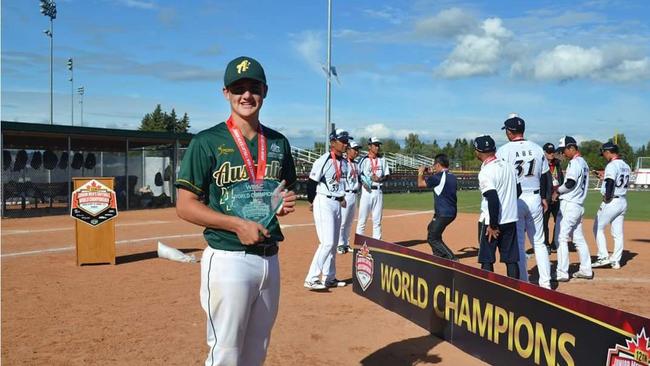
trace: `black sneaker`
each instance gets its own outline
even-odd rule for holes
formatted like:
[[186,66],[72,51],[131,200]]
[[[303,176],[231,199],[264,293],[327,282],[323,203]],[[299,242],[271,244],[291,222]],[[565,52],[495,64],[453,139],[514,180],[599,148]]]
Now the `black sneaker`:
[[339,279],[334,278],[333,280],[327,281],[325,282],[325,286],[328,288],[344,287],[348,284],[346,282],[338,280]]

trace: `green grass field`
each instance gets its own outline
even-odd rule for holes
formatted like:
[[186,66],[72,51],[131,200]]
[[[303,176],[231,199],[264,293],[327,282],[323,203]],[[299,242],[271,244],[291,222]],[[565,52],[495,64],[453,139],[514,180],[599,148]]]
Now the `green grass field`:
[[[388,194],[384,194],[384,208],[391,209],[420,210],[433,210],[433,193],[427,192],[425,193],[410,193]],[[631,192],[627,193],[628,208],[625,216],[626,220],[641,221],[650,221],[650,192]],[[460,212],[471,213],[478,213],[480,208],[480,203],[481,199],[479,191],[458,191],[458,208]],[[596,191],[589,191],[585,205],[585,217],[590,219],[594,217],[600,205],[602,196]]]

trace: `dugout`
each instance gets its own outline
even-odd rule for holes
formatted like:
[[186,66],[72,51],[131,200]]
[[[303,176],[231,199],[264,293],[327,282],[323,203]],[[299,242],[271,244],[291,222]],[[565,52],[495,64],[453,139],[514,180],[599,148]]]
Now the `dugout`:
[[183,153],[193,135],[187,133],[151,132],[117,129],[1,121],[3,159],[2,174],[2,217],[27,217],[69,213],[69,200],[72,189],[72,177],[114,177],[118,208],[123,210],[174,206],[175,190],[173,185]]

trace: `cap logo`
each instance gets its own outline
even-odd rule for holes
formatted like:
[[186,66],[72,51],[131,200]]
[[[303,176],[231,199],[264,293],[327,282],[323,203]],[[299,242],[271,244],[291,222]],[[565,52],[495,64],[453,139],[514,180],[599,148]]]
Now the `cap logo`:
[[248,60],[244,60],[236,66],[237,69],[237,73],[240,74],[243,72],[245,72],[249,69],[250,65],[250,63]]

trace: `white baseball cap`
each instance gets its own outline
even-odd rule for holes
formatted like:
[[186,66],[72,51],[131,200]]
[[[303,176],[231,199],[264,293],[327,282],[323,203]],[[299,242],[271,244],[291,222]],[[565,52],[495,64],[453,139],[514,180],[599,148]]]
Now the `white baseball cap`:
[[357,142],[353,140],[349,140],[348,147],[352,149],[359,149],[360,147],[360,146]]
[[377,137],[373,137],[375,136],[368,138],[368,144],[382,144],[381,140]]

